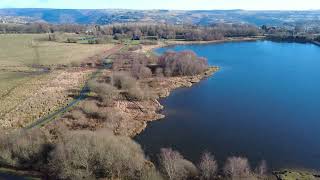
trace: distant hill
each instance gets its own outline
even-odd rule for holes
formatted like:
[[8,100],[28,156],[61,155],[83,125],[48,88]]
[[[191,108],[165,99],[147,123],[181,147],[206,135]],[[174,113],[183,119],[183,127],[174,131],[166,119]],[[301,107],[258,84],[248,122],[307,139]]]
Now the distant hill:
[[208,10],[190,11],[156,10],[117,10],[113,9],[99,10],[88,10],[66,9],[0,9],[0,20],[5,19],[9,22],[13,18],[18,23],[20,18],[22,23],[40,21],[57,24],[69,23],[84,24],[107,24],[116,23],[139,22],[181,24],[186,24],[205,25],[222,22],[231,23],[247,23],[257,25],[278,25],[286,23],[294,23],[306,21],[320,21],[320,11],[256,11],[234,10]]

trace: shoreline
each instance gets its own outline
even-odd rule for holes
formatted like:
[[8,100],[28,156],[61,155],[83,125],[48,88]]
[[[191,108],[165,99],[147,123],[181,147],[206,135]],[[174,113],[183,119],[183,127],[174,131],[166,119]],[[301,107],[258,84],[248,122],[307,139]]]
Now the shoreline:
[[[133,137],[137,136],[144,131],[147,127],[149,122],[160,120],[166,117],[159,112],[165,107],[159,103],[160,99],[169,97],[172,91],[181,88],[188,88],[201,81],[214,75],[218,70],[219,72],[219,67],[215,66],[209,66],[208,70],[198,75],[193,76],[171,77],[163,78],[164,84],[160,85],[161,89],[157,89],[157,87],[153,89],[158,94],[158,98],[148,101],[152,101],[155,103],[137,103],[137,108],[142,109],[146,111],[146,113],[140,114],[142,123],[141,127],[137,127],[130,133],[126,135],[128,135],[133,138]],[[147,45],[142,46],[142,49],[135,51],[136,52],[148,54],[149,53],[153,53],[155,49],[172,46],[179,45],[205,44],[215,44],[233,42],[240,42],[255,41],[263,39],[264,37],[249,37],[245,38],[230,38],[222,40],[206,41],[161,41],[156,45],[145,46]],[[123,111],[128,111],[131,112],[129,108]],[[116,130],[116,135],[120,132]],[[165,85],[166,83],[171,85]],[[145,107],[149,105],[149,108]]]
[[246,42],[262,40],[266,38],[265,36],[260,36],[256,37],[239,37],[229,38],[221,40],[203,41],[194,41],[176,40],[172,40],[158,41],[158,44],[156,45],[143,45],[142,49],[135,51],[138,52],[145,53],[149,53],[159,48],[168,47],[178,45],[190,45],[209,44],[216,44],[234,42]]
[[[147,127],[149,122],[151,122],[163,119],[166,116],[161,113],[164,107],[159,101],[160,99],[169,97],[172,91],[176,90],[180,88],[189,88],[203,80],[204,80],[214,75],[220,68],[215,66],[210,66],[206,71],[198,75],[192,76],[175,77],[165,78],[162,80],[161,84],[155,86],[150,88],[156,93],[158,97],[154,99],[147,100],[143,102],[136,102],[137,108],[141,109],[142,113],[138,119],[143,122],[141,126],[132,131],[133,132],[128,135],[132,138],[138,135],[144,131]],[[133,114],[135,112],[130,112],[130,108],[126,110]]]

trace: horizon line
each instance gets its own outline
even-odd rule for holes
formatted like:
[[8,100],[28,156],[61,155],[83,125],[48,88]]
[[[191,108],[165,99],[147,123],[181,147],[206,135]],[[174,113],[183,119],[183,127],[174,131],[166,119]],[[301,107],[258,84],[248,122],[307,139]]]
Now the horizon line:
[[58,10],[122,10],[141,11],[320,11],[320,9],[239,9],[235,8],[225,9],[160,9],[162,8],[156,9],[138,9],[132,8],[134,9],[124,8],[57,8],[39,7],[0,7],[0,9],[39,9]]

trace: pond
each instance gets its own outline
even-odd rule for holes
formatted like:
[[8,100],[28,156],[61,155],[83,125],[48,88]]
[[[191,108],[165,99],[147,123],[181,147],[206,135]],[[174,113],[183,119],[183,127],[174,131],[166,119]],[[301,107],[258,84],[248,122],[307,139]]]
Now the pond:
[[182,88],[175,91],[167,98],[161,99],[161,104],[165,106],[164,112],[166,119],[150,123],[145,131],[135,138],[142,146],[150,158],[155,159],[162,147],[171,147],[180,152],[187,159],[197,162],[203,151],[209,151],[214,154],[220,165],[230,156],[243,156],[248,158],[254,167],[260,160],[266,160],[269,166],[274,169],[283,167],[320,169],[320,52],[320,47],[310,44],[286,43],[279,43],[268,41],[258,41],[254,42],[238,42],[218,44],[194,45],[180,45],[157,49],[158,54],[170,50],[178,51],[193,50],[199,55],[207,58],[210,65],[217,65],[222,69],[214,75],[190,88]]

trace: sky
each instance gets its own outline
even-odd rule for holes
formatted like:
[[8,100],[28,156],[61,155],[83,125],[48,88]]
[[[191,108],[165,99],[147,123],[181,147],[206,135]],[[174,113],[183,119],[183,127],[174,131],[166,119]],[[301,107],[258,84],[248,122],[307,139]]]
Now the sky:
[[232,9],[260,10],[320,10],[320,0],[0,0],[0,8],[47,8],[70,9],[153,9],[196,10]]

